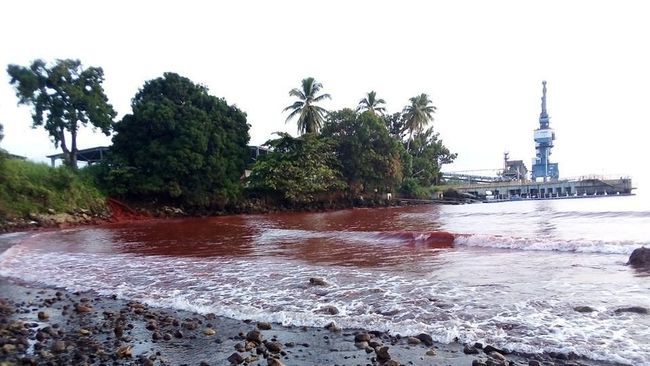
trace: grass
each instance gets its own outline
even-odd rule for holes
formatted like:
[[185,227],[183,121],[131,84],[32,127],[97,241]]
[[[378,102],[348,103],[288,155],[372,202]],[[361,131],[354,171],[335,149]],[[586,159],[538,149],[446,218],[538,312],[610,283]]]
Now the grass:
[[82,209],[94,211],[100,211],[104,206],[105,196],[96,186],[91,174],[85,173],[83,168],[76,172],[66,167],[53,168],[45,164],[26,161],[0,158],[0,218],[9,219],[13,218],[26,217],[30,214],[43,213],[50,211],[73,213]]

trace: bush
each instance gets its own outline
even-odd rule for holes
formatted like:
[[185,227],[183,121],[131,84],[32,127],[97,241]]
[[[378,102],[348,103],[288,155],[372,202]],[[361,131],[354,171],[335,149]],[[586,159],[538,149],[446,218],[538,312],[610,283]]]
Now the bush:
[[82,209],[97,211],[103,209],[105,197],[90,180],[83,179],[81,173],[77,173],[66,167],[52,168],[44,164],[12,159],[5,159],[0,174],[0,217],[23,217],[36,213],[43,213],[51,209],[57,212],[72,212]]
[[403,182],[400,188],[401,195],[407,198],[427,199],[431,199],[434,192],[434,187],[425,187],[421,186],[417,179],[413,178],[406,178]]

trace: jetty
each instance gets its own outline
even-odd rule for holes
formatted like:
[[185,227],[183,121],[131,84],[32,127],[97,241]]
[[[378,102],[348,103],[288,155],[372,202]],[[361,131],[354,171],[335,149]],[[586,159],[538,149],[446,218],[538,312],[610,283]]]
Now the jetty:
[[542,85],[541,112],[539,118],[539,127],[534,130],[535,156],[532,160],[530,179],[528,170],[522,160],[509,160],[509,153],[504,153],[504,164],[503,169],[499,174],[492,176],[485,175],[467,174],[463,172],[450,172],[442,173],[441,177],[450,188],[444,195],[456,198],[460,197],[464,199],[470,198],[483,202],[497,202],[528,199],[560,199],[602,197],[610,196],[631,195],[634,189],[631,177],[625,176],[586,176],[560,179],[558,162],[551,162],[550,158],[555,138],[555,132],[550,126],[550,118],[547,111],[547,83],[543,80]]

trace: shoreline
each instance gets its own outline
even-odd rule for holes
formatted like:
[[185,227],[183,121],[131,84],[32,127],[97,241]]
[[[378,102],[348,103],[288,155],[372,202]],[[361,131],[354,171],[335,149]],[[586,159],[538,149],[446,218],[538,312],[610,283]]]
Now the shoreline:
[[545,354],[533,355],[509,354],[488,346],[477,348],[456,343],[444,344],[434,342],[425,334],[409,337],[361,329],[337,329],[337,325],[322,328],[291,326],[232,319],[210,314],[204,315],[182,310],[152,307],[135,301],[119,299],[114,296],[101,296],[93,292],[73,293],[60,289],[46,287],[0,276],[0,360],[30,365],[50,362],[57,364],[178,365],[182,364],[219,365],[237,364],[260,365],[437,365],[464,366],[515,365],[613,366],[618,364],[588,360],[572,355]]

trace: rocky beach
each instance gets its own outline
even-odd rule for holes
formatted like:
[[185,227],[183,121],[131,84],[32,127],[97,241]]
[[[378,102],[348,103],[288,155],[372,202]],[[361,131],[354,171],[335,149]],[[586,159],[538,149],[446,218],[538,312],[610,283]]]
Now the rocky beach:
[[340,329],[334,322],[323,328],[286,326],[264,322],[242,321],[209,314],[199,314],[185,311],[150,307],[139,302],[122,300],[93,293],[72,293],[59,289],[38,287],[2,278],[0,284],[0,364],[4,366],[13,365],[272,365],[443,365],[464,366],[505,365],[609,365],[580,359],[574,355],[556,354],[527,355],[511,354],[488,345],[439,344],[426,334],[403,336],[369,330]]

